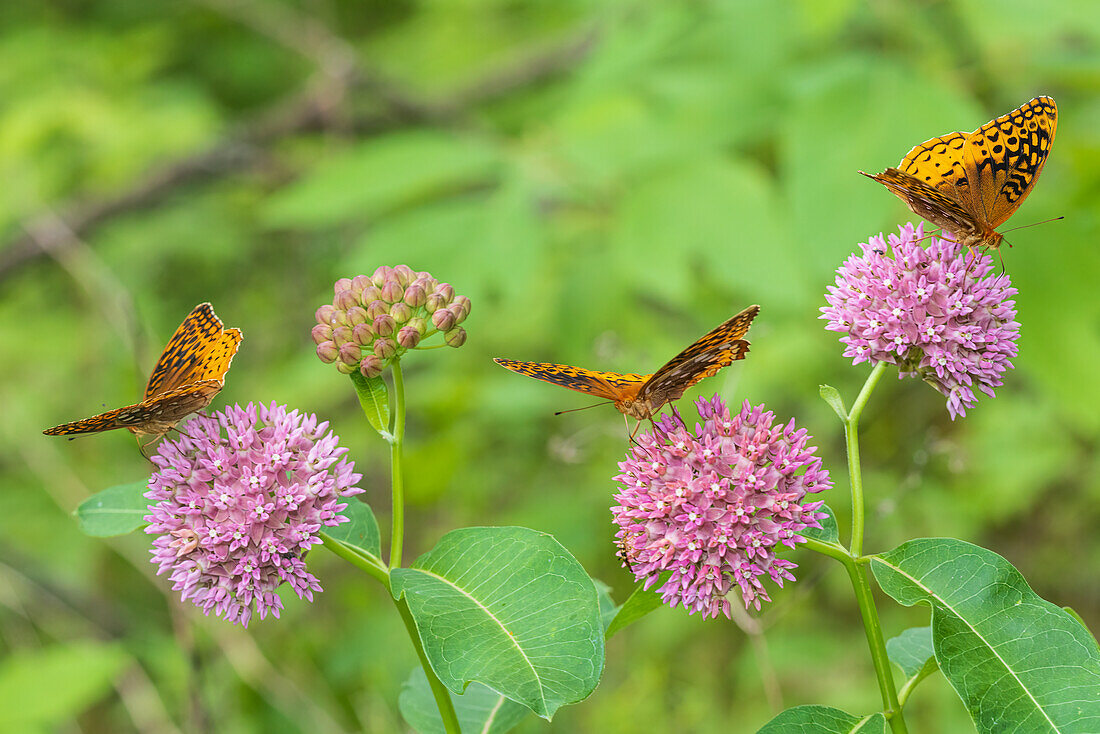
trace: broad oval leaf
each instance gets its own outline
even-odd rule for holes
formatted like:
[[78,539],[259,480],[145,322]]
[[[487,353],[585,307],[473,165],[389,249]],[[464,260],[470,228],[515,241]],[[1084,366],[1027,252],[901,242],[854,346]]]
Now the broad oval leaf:
[[381,544],[380,531],[376,519],[370,506],[354,498],[349,498],[346,507],[340,514],[348,517],[349,521],[336,526],[325,528],[325,534],[330,538],[337,541],[362,555],[370,556],[381,564]]
[[758,730],[757,734],[887,734],[887,722],[882,713],[876,713],[862,717],[857,716],[838,709],[819,705],[802,705],[785,710]]
[[927,626],[907,629],[901,634],[887,641],[886,646],[888,656],[904,673],[908,678],[916,675],[934,656],[931,627]]
[[127,534],[145,525],[145,517],[148,513],[149,501],[143,496],[147,489],[148,479],[132,483],[111,487],[88,497],[74,511],[81,531],[92,537],[109,537]]
[[358,371],[353,371],[350,376],[355,388],[362,410],[369,423],[387,442],[392,440],[392,435],[388,430],[390,422],[390,413],[388,387],[382,377],[367,378]]
[[[463,732],[477,732],[483,734],[503,734],[512,729],[531,713],[530,709],[510,700],[482,684],[473,681],[461,695],[448,692]],[[416,667],[403,685],[398,702],[401,713],[406,722],[420,734],[445,734],[445,729],[437,706],[423,669]]]
[[1013,731],[1075,733],[1100,732],[1100,654],[1086,629],[1066,611],[1038,597],[1011,563],[991,551],[956,539],[916,539],[872,559],[872,570],[882,589],[901,604],[927,603],[932,607],[932,638],[939,666],[966,706],[980,732],[1004,732],[1009,721]]
[[438,678],[453,692],[460,693],[469,681],[477,680],[548,719],[562,705],[585,699],[597,685],[604,661],[603,631],[596,588],[579,563],[551,535],[520,527],[480,528],[453,530],[410,568],[393,569],[391,576],[393,597],[405,596],[428,657]]

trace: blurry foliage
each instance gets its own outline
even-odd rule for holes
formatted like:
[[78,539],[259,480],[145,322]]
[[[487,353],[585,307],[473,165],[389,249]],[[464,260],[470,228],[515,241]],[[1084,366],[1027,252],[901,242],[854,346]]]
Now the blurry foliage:
[[[246,632],[198,616],[152,575],[143,534],[102,543],[80,535],[69,514],[89,492],[141,478],[149,469],[123,432],[66,442],[40,436],[42,428],[135,400],[166,336],[195,303],[207,300],[246,337],[219,401],[276,400],[329,418],[362,469],[368,499],[386,526],[388,460],[345,381],[316,363],[308,330],[334,279],[401,262],[428,270],[474,300],[466,348],[414,354],[408,359],[410,560],[455,526],[521,524],[554,534],[621,602],[631,585],[614,557],[608,512],[624,429],[611,408],[553,418],[552,411],[585,405],[584,397],[513,375],[491,364],[494,355],[647,372],[744,305],[762,303],[750,356],[693,391],[761,402],[814,433],[839,484],[829,502],[843,521],[847,505],[841,430],[816,385],[835,384],[849,401],[863,379],[816,317],[833,270],[862,239],[910,219],[897,199],[854,172],[892,166],[914,143],[955,129],[969,130],[1043,92],[1057,98],[1062,120],[1043,179],[1011,226],[1065,214],[1066,220],[1012,233],[1003,261],[1020,292],[1021,353],[995,401],[983,398],[967,419],[951,423],[939,395],[916,382],[885,381],[864,416],[864,461],[872,513],[867,548],[876,552],[918,535],[955,535],[1003,553],[1046,599],[1072,606],[1096,629],[1100,602],[1090,569],[1100,568],[1100,453],[1100,301],[1094,294],[1100,267],[1100,21],[1090,0],[1045,4],[1013,0],[638,3],[403,0],[166,4],[92,0],[0,5],[0,236],[3,433],[1,511],[0,701],[18,700],[19,727],[44,731],[75,715],[82,731],[157,730],[169,721],[183,731],[402,731],[396,700],[414,660],[382,591],[320,548],[309,555],[327,590],[310,605],[288,598],[283,621],[257,623]],[[773,667],[786,705],[820,702],[858,712],[878,708],[862,633],[840,568],[799,552],[800,578],[763,613],[770,661],[763,661],[737,626],[661,610],[612,640],[602,685],[586,704],[562,709],[549,727],[530,718],[521,731],[753,731],[771,716],[760,671]],[[54,256],[12,260],[28,226],[146,188],[151,173],[210,149],[314,89],[320,113],[280,135],[240,146],[241,161],[195,178],[52,239]],[[914,731],[968,731],[955,695],[934,675],[907,708]],[[926,612],[883,605],[889,635],[927,622]],[[359,76],[346,89],[326,59],[349,50]]]

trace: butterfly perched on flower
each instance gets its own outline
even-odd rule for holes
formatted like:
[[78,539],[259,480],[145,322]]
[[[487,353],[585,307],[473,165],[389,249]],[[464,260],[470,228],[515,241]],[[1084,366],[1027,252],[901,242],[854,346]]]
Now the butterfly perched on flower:
[[1047,159],[1057,127],[1057,108],[1053,98],[1041,96],[969,133],[956,132],[930,139],[909,151],[896,168],[888,168],[880,174],[861,173],[882,183],[916,214],[955,236],[958,242],[969,247],[1000,247],[1004,236],[995,230],[1016,211],[1032,190]]
[[226,330],[208,302],[195,307],[183,321],[169,341],[150,376],[141,402],[78,421],[63,424],[43,431],[47,435],[67,435],[100,432],[125,427],[135,434],[151,435],[154,440],[170,430],[183,418],[207,406],[223,387],[225,375],[242,340],[242,333],[236,328]]
[[679,399],[688,388],[737,360],[743,359],[749,350],[749,343],[744,338],[760,307],[753,304],[700,338],[651,375],[596,371],[559,364],[515,361],[498,358],[493,361],[512,371],[612,401],[620,412],[639,421],[653,418],[665,404]]

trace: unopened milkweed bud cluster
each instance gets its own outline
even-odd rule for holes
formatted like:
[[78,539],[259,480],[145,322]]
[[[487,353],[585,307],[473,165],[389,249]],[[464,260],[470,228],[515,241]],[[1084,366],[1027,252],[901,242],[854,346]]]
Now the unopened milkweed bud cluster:
[[318,307],[312,333],[320,359],[327,363],[335,363],[339,371],[347,375],[358,369],[365,377],[377,377],[389,363],[434,334],[442,333],[446,345],[460,347],[466,340],[466,332],[460,325],[470,313],[470,300],[464,296],[456,296],[451,284],[439,282],[428,273],[415,271],[405,265],[379,267],[372,276],[360,275],[335,281],[333,303]]

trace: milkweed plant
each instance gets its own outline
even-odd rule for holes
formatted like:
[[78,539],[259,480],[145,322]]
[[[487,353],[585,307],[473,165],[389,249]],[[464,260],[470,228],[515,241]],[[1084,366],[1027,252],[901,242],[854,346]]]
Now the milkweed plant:
[[[390,447],[392,516],[387,554],[353,460],[326,422],[276,403],[230,407],[193,418],[159,445],[148,482],[104,490],[80,508],[140,509],[152,541],[151,560],[181,599],[232,624],[274,623],[282,607],[280,590],[310,600],[323,589],[307,568],[306,552],[324,547],[386,587],[419,661],[398,702],[408,725],[419,732],[506,732],[533,713],[549,720],[560,706],[580,702],[596,688],[605,665],[605,640],[663,605],[721,623],[735,614],[763,609],[773,589],[796,582],[798,554],[821,553],[845,567],[865,630],[870,664],[882,703],[877,711],[845,711],[822,704],[795,706],[756,726],[766,733],[908,732],[904,708],[926,676],[941,670],[980,732],[1100,732],[1100,647],[1075,613],[1037,597],[1017,570],[992,551],[952,538],[920,538],[882,552],[864,551],[865,497],[859,446],[859,419],[884,374],[923,380],[943,396],[951,420],[961,419],[999,388],[1016,352],[1019,331],[1010,277],[995,273],[990,257],[906,225],[895,235],[873,237],[836,270],[819,313],[857,369],[871,369],[850,408],[836,389],[822,385],[820,395],[837,414],[847,447],[847,461],[820,453],[807,426],[746,399],[734,405],[718,395],[668,407],[607,472],[614,536],[607,545],[638,582],[633,594],[617,605],[566,548],[544,531],[520,527],[474,527],[453,530],[411,564],[404,560],[405,507],[403,474],[406,398],[402,362],[425,348],[464,346],[471,302],[446,283],[402,265],[336,281],[332,301],[319,307],[311,334],[320,362],[336,367],[328,379],[349,378],[367,422]],[[929,626],[884,631],[873,593],[873,586],[896,603],[929,607]],[[827,502],[841,504],[833,475],[846,469],[852,522],[843,534]],[[88,533],[109,535],[92,514],[77,510]]]

